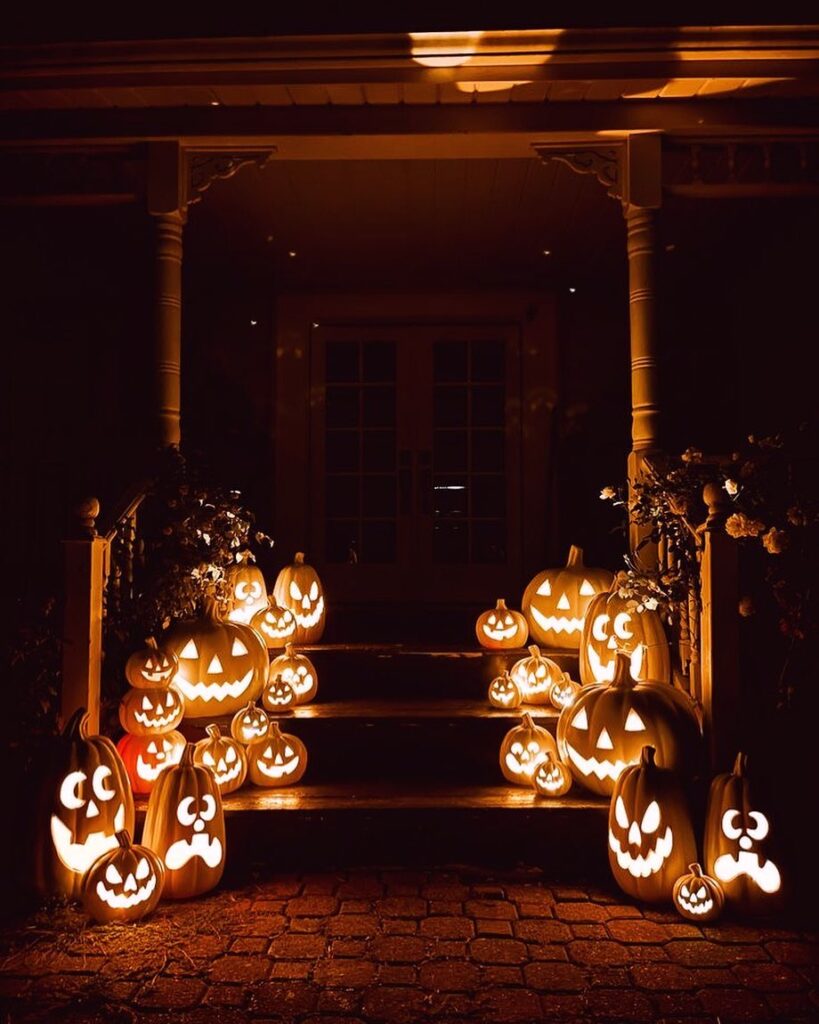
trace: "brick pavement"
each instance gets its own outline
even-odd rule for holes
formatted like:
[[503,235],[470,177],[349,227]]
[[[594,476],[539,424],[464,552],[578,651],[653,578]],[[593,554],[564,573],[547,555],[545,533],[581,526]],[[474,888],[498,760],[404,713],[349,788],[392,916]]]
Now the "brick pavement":
[[730,922],[712,927],[690,925],[669,912],[638,908],[611,889],[557,887],[532,872],[492,875],[474,868],[445,871],[365,871],[279,876],[182,904],[163,903],[154,917],[137,926],[91,926],[74,907],[45,910],[0,932],[0,1001],[7,1012],[2,1022],[47,1021],[89,1024],[145,1021],[180,1024],[256,1022],[404,1022],[639,1021],[811,1021],[819,1019],[819,935],[800,930]]

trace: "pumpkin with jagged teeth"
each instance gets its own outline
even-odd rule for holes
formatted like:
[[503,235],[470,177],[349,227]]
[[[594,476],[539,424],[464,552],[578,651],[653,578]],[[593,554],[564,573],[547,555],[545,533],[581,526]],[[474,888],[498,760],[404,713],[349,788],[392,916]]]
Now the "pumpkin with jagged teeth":
[[564,795],[571,789],[572,781],[571,773],[559,760],[552,756],[551,752],[547,752],[535,771],[532,778],[535,790],[539,795],[549,797],[556,797]]
[[690,865],[688,873],[680,876],[673,888],[673,901],[675,908],[682,917],[697,922],[713,921],[721,915],[724,904],[724,893],[718,881],[703,873],[700,863]]
[[522,702],[526,704],[543,705],[550,703],[550,693],[554,682],[563,679],[564,673],[556,663],[543,655],[537,645],[530,645],[528,657],[522,658],[514,664],[510,674],[521,694]]
[[489,649],[503,649],[523,647],[528,637],[528,627],[524,616],[519,612],[508,608],[504,599],[498,599],[494,608],[480,614],[477,620],[475,629],[477,638],[481,645]]
[[178,668],[178,660],[172,652],[159,648],[155,639],[151,637],[145,641],[145,647],[136,651],[130,655],[126,663],[125,672],[126,678],[132,687],[153,689],[169,685],[173,679]]
[[326,614],[325,601],[322,584],[314,568],[306,563],[304,553],[297,552],[292,564],[283,568],[279,573],[274,588],[274,598],[277,605],[290,609],[296,620],[296,630],[293,640],[300,644],[314,643],[321,639],[325,628]]
[[194,763],[210,769],[213,773],[222,795],[238,790],[244,782],[247,772],[247,761],[244,747],[231,736],[223,736],[217,724],[211,724],[206,727],[207,737],[196,744],[194,759]]
[[583,563],[583,550],[572,544],[566,566],[543,571],[535,576],[527,586],[522,599],[522,610],[528,621],[531,637],[548,648],[578,649],[586,612],[593,597],[610,588],[613,577],[607,570],[586,567]]
[[521,704],[521,695],[518,687],[512,679],[509,672],[504,672],[502,676],[493,679],[488,689],[488,700],[495,707],[505,710],[516,708]]
[[549,692],[550,701],[555,708],[562,711],[565,708],[571,706],[574,702],[580,690],[579,684],[573,681],[567,673],[564,673],[562,678],[558,679],[553,683]]
[[255,740],[260,739],[268,735],[270,728],[270,721],[266,712],[252,701],[235,713],[231,722],[231,733],[234,738],[246,746]]
[[271,731],[267,737],[253,742],[247,749],[249,779],[256,785],[263,787],[278,787],[295,784],[303,777],[307,764],[307,750],[302,741],[295,736],[281,732],[279,725],[276,721],[271,721]]
[[262,637],[269,649],[276,649],[283,648],[287,642],[293,639],[296,631],[296,620],[291,609],[272,604],[256,614],[251,621],[251,625]]
[[124,830],[115,834],[118,846],[98,859],[90,868],[83,881],[82,899],[84,908],[91,918],[102,923],[115,922],[126,923],[142,919],[153,911],[158,903],[163,889],[165,870],[161,859],[146,847],[132,844],[129,833]]
[[136,794],[148,794],[162,771],[178,763],[185,746],[185,739],[181,733],[175,730],[168,733],[146,736],[126,734],[118,741],[117,749],[122,759],[130,781],[132,790]]

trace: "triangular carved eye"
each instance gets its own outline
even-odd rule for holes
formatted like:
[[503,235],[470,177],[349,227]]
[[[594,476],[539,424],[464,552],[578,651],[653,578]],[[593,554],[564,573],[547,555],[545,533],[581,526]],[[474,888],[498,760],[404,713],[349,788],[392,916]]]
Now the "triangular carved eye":
[[151,701],[147,696],[143,696],[142,705],[142,711],[152,710],[152,705]]
[[615,818],[619,826],[624,830],[628,829],[631,824],[623,801],[622,796],[618,796],[615,805]]
[[180,654],[180,658],[193,659],[198,658],[199,655],[197,647],[193,639],[190,639],[184,647]]
[[139,862],[135,874],[137,879],[141,881],[150,875],[150,867],[147,859],[143,857]]
[[235,637],[232,647],[232,656],[238,656],[247,654],[248,650],[241,640]]
[[589,596],[594,596],[595,592],[596,592],[592,584],[588,580],[584,580],[580,587],[579,592],[580,596],[588,597]]
[[541,596],[551,596],[552,591],[550,582],[547,578],[537,589],[536,593]]
[[626,731],[645,731],[646,727],[643,721],[635,710],[631,709],[626,719],[625,728]]
[[660,810],[657,801],[652,801],[646,810],[641,823],[641,831],[645,834],[651,834],[655,832],[659,826],[660,822]]
[[582,730],[588,730],[588,720],[587,713],[585,708],[581,708],[575,716],[571,723],[573,727]]

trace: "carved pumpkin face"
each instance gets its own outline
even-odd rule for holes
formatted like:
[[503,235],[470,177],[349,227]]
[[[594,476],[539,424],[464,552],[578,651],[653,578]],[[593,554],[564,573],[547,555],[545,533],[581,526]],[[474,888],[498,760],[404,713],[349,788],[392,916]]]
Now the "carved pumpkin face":
[[694,704],[684,693],[665,683],[635,682],[630,674],[628,656],[617,654],[615,679],[608,685],[589,685],[581,688],[573,704],[562,711],[558,723],[557,736],[560,749],[576,780],[588,789],[603,795],[611,795],[616,780],[627,765],[639,762],[643,746],[650,745],[656,749],[657,762],[661,767],[689,773],[696,768],[700,754],[701,731]]
[[164,895],[170,898],[188,898],[204,893],[219,883],[224,867],[225,834],[223,810],[219,789],[212,770],[194,764],[194,744],[187,744],[179,764],[162,773],[156,783],[148,802],[142,842],[161,857],[167,870]]
[[536,769],[533,776],[533,784],[536,791],[539,795],[549,797],[556,797],[564,795],[570,790],[572,783],[571,773],[563,764],[549,753],[547,753]]
[[133,688],[128,690],[121,700],[119,707],[119,719],[123,729],[127,732],[136,735],[160,734],[172,731],[178,726],[184,716],[184,703],[178,691],[173,686],[163,688]]
[[621,889],[636,899],[651,901],[667,900],[671,898],[675,881],[696,856],[696,841],[684,792],[674,772],[660,768],[655,764],[653,748],[644,747],[639,764],[626,767],[615,784],[609,815],[609,862],[614,877]]
[[536,725],[528,713],[522,716],[521,724],[510,730],[503,739],[500,750],[500,765],[505,778],[510,782],[531,787],[534,771],[548,752],[557,761],[557,749],[553,736],[545,729]]
[[566,567],[545,570],[534,577],[525,590],[522,601],[522,610],[528,621],[531,637],[547,647],[578,649],[585,615],[591,600],[598,594],[609,589],[614,577],[607,570],[584,567],[582,549],[573,545],[570,549]]
[[549,699],[553,706],[559,710],[561,710],[573,704],[580,690],[580,686],[569,677],[568,673],[564,673],[562,677],[554,682],[549,692]]
[[521,694],[522,701],[527,704],[541,705],[550,703],[550,691],[554,682],[563,678],[563,672],[557,664],[543,655],[535,644],[529,647],[529,657],[522,659],[515,663],[511,671],[511,675]]
[[146,642],[146,646],[132,654],[127,661],[125,671],[126,678],[132,687],[153,689],[167,686],[172,680],[178,668],[178,661],[175,655],[166,650],[158,648],[155,639],[149,638]]
[[488,700],[493,706],[506,710],[517,708],[521,703],[521,693],[508,672],[504,672],[502,676],[493,679],[488,690]]
[[265,738],[256,741],[249,746],[247,751],[250,779],[255,785],[265,787],[279,787],[294,784],[302,778],[307,766],[307,750],[303,743],[295,736],[282,733],[277,722],[271,721],[271,733]]
[[634,679],[647,679],[671,683],[671,672],[668,642],[661,619],[657,612],[646,609],[638,613],[633,602],[620,598],[615,591],[595,597],[589,606],[582,634],[580,652],[580,679],[585,684],[596,682],[610,682],[614,675],[615,654],[619,650],[629,654],[631,661],[631,673]]
[[231,734],[236,740],[245,745],[268,735],[270,724],[268,717],[265,711],[250,701],[246,706],[238,711],[234,716],[231,723]]
[[724,896],[721,885],[714,879],[704,874],[699,863],[690,865],[689,871],[678,879],[673,888],[673,901],[675,908],[682,917],[696,922],[713,921],[721,915],[724,903]]
[[230,596],[230,610],[228,616],[229,621],[249,624],[256,615],[267,607],[268,601],[267,589],[263,574],[257,565],[245,559],[229,569],[226,575]]
[[203,618],[174,624],[167,633],[166,643],[179,658],[179,669],[173,683],[185,699],[185,717],[196,717],[231,714],[260,694],[268,664],[267,650],[259,636],[251,627],[239,623],[222,621],[218,616],[215,603],[208,601]]
[[274,597],[277,605],[290,609],[296,620],[296,630],[294,641],[301,644],[314,643],[321,639],[325,626],[325,602],[322,584],[315,570],[305,562],[303,553],[297,552],[293,564],[282,569],[278,575],[274,589]]
[[265,688],[262,695],[262,701],[266,710],[274,714],[286,711],[297,704],[297,696],[291,684],[284,679],[283,675],[279,675],[271,680]]
[[[287,644],[284,653],[276,658],[270,663],[269,674],[269,679],[274,681],[279,677],[291,686],[296,696],[296,704],[303,704],[312,700],[317,692],[317,674],[315,668],[309,658],[304,655],[297,653],[292,644]],[[266,707],[270,706],[265,702]]]
[[144,846],[132,845],[129,834],[124,830],[116,835],[118,846],[95,862],[85,877],[82,896],[84,909],[91,918],[103,924],[114,921],[124,923],[142,919],[154,910],[159,900],[163,889],[165,869],[159,857]]
[[46,891],[60,893],[73,898],[80,897],[83,875],[99,857],[117,848],[116,832],[134,828],[134,805],[127,774],[113,743],[104,736],[88,736],[88,716],[82,708],[70,720],[55,750],[55,763],[44,792],[46,804],[49,839],[38,844],[41,884]]
[[528,635],[528,627],[524,616],[519,612],[508,609],[504,599],[498,599],[495,608],[484,612],[478,617],[475,628],[478,641],[483,646],[490,649],[504,649],[521,647],[525,645]]
[[747,773],[747,758],[741,752],[737,757],[733,772],[716,776],[711,785],[706,816],[704,847],[706,871],[721,884],[727,901],[741,911],[765,912],[778,908],[782,895],[782,878],[779,865],[771,857],[771,820],[768,810],[762,808]]
[[296,631],[296,620],[290,609],[273,604],[259,612],[252,618],[251,625],[261,635],[269,649],[283,648],[287,642],[293,638]]
[[244,747],[232,737],[222,735],[218,725],[212,724],[206,727],[207,737],[195,745],[194,762],[212,771],[219,789],[223,795],[239,789],[246,779],[247,763]]
[[121,738],[117,745],[117,749],[124,763],[132,789],[135,794],[148,794],[162,771],[178,763],[185,747],[185,739],[179,731],[173,731],[159,735],[138,736],[127,734]]

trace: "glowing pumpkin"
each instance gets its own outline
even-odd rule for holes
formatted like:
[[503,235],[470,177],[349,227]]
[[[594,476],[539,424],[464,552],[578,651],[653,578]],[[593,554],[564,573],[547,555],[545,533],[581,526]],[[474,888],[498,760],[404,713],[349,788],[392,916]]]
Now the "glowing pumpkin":
[[582,633],[579,656],[580,678],[582,683],[607,682],[613,680],[616,650],[624,651],[631,656],[630,670],[634,679],[648,679],[671,683],[671,666],[668,642],[660,615],[656,612],[645,608],[638,612],[634,601],[618,597],[616,581],[612,592],[599,595],[592,600],[588,608]]
[[704,874],[700,865],[696,863],[689,866],[688,873],[680,876],[674,886],[673,893],[674,907],[681,916],[694,922],[707,922],[715,920],[721,915],[724,904],[724,893],[719,883],[709,876]]
[[297,552],[292,564],[283,568],[279,573],[274,588],[274,597],[277,605],[290,609],[296,620],[296,630],[294,641],[301,644],[314,643],[321,639],[325,626],[325,600],[321,582],[315,570],[305,562],[305,555],[301,552]]
[[625,768],[615,784],[609,814],[609,863],[615,880],[622,890],[636,899],[650,901],[663,901],[671,899],[674,885],[687,865],[696,859],[696,842],[689,809],[683,789],[675,772],[656,766],[653,747],[643,747],[639,763]]
[[555,680],[549,691],[549,699],[553,706],[559,710],[561,710],[573,704],[580,690],[579,684],[573,681],[567,673],[564,673],[562,678]]
[[290,609],[273,604],[257,613],[251,621],[251,625],[262,637],[269,649],[283,648],[287,642],[293,639],[296,631],[296,620]]
[[504,672],[502,676],[493,679],[488,689],[488,698],[491,705],[506,710],[517,708],[521,703],[521,693],[508,672]]
[[126,678],[132,687],[153,689],[164,687],[170,684],[178,668],[178,660],[174,654],[158,647],[155,639],[151,637],[145,641],[145,647],[131,654],[126,663],[125,672]]
[[528,621],[531,637],[549,648],[578,649],[585,615],[591,601],[597,594],[609,590],[613,577],[608,570],[584,567],[582,549],[572,544],[566,566],[540,572],[528,584],[522,598],[522,611]]
[[525,617],[519,612],[507,608],[505,599],[498,599],[495,608],[481,613],[476,622],[476,636],[481,645],[490,649],[502,649],[523,647],[528,637],[528,628]]
[[117,847],[96,860],[83,880],[82,900],[85,911],[94,920],[101,923],[117,922],[127,923],[142,919],[155,909],[162,893],[165,871],[162,861],[154,852],[143,846],[132,844],[128,831],[116,833]]
[[558,759],[557,749],[554,738],[547,730],[535,724],[530,715],[526,712],[521,719],[521,723],[510,730],[503,739],[500,750],[500,764],[504,777],[509,781],[520,785],[531,786],[534,773],[541,761],[549,754],[556,760]]
[[555,662],[541,654],[540,648],[533,644],[529,648],[529,656],[515,663],[510,673],[513,680],[520,691],[523,704],[543,705],[550,703],[550,692],[554,683],[563,678],[564,673]]
[[266,608],[268,604],[267,588],[263,574],[257,565],[252,562],[249,556],[245,556],[227,571],[226,580],[229,590],[229,607],[228,620],[250,625],[252,619]]
[[547,797],[557,797],[567,794],[571,788],[572,778],[570,771],[556,758],[547,752],[544,758],[536,768],[532,778],[534,789],[539,795]]
[[136,735],[157,735],[173,731],[182,720],[185,710],[185,705],[178,691],[172,686],[151,688],[142,687],[128,689],[119,704],[119,719],[123,729],[128,733]]
[[231,724],[231,733],[234,738],[245,745],[268,735],[270,728],[270,722],[266,712],[251,701],[234,715]]
[[247,762],[244,748],[241,743],[231,737],[222,735],[218,725],[212,723],[206,727],[207,737],[195,744],[194,762],[212,771],[221,793],[226,794],[239,789],[244,782],[247,772]]
[[185,745],[185,739],[179,731],[174,731],[155,736],[149,735],[145,736],[128,734],[124,735],[117,744],[117,749],[121,757],[130,781],[132,791],[136,794],[148,794],[162,771],[178,763],[181,758]]
[[280,674],[268,683],[262,693],[262,702],[266,710],[273,714],[288,711],[298,703],[297,695],[292,685]]
[[280,787],[294,784],[303,777],[307,764],[307,751],[305,745],[296,736],[282,733],[277,722],[271,721],[271,731],[267,737],[253,742],[248,748],[247,753],[250,780],[256,785],[263,787]]
[[309,658],[297,652],[292,644],[287,644],[284,653],[270,662],[268,679],[274,682],[279,676],[291,686],[296,696],[296,704],[302,704],[308,703],[316,696],[318,679],[316,670]]

